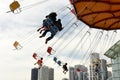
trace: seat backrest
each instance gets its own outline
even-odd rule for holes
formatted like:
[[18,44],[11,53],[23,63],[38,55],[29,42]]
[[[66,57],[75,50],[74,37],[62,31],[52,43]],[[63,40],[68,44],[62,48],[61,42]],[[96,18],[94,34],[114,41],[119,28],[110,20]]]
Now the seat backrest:
[[60,61],[59,61],[57,63],[60,67],[62,62]]
[[14,1],[14,2],[10,4],[10,8],[12,12],[13,11],[20,7],[20,5],[18,1]]
[[53,61],[57,62],[57,57],[55,57],[54,56]]

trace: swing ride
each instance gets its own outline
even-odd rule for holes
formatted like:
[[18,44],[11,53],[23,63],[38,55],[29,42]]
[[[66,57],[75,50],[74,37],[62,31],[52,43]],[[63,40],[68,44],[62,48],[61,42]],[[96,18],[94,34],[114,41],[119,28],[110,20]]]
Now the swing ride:
[[[72,12],[69,12],[75,15],[66,25],[65,25],[61,23],[60,26],[56,24],[56,16],[59,15],[60,14],[55,14],[57,15],[53,17],[50,16],[52,12],[48,15],[47,15],[45,20],[43,20],[42,30],[40,31],[40,29],[36,30],[41,33],[39,34],[43,33],[41,31],[46,31],[46,33],[40,36],[40,38],[44,37],[48,31],[49,32],[51,33],[51,36],[46,39],[45,43],[47,44],[47,41],[51,40],[51,39],[59,33],[63,31],[63,29],[62,25],[66,26],[65,27],[65,29],[71,22],[71,26],[69,26],[68,30],[66,29],[66,30],[54,43],[53,41],[53,45],[48,46],[47,49],[44,54],[46,54],[46,51],[50,56],[54,56],[53,59],[54,62],[60,66],[63,66],[67,61],[71,61],[72,56],[76,56],[76,54],[73,54],[74,52],[78,50],[78,54],[80,49],[81,50],[80,46],[81,44],[83,48],[86,43],[85,43],[90,37],[92,34],[92,30],[90,29],[94,29],[97,31],[98,29],[98,31],[94,36],[91,41],[91,44],[85,52],[86,54],[83,55],[82,58],[85,62],[86,55],[90,55],[90,53],[95,52],[97,48],[101,46],[103,48],[103,52],[111,46],[114,42],[117,32],[118,31],[115,31],[120,29],[120,18],[119,20],[120,14],[120,1],[118,0],[70,0],[70,2],[72,6],[72,8],[66,7]],[[65,42],[61,42],[59,46],[60,48],[58,49],[60,54],[60,51],[65,50],[75,39],[75,38],[79,36],[80,37],[78,41],[75,42],[76,45],[73,48],[68,56],[70,60],[66,60],[66,61],[59,58],[59,55],[57,51],[54,47],[54,45],[56,45],[60,42],[59,40],[65,36],[67,39],[66,40],[66,44]],[[14,14],[17,9],[20,11],[16,13],[22,12],[21,11],[20,5],[18,1],[14,1],[14,2],[10,4],[10,9]],[[80,30],[73,38],[72,36],[70,41],[67,41],[68,37],[69,38],[71,37],[69,36],[66,37],[65,34],[71,30],[74,32],[77,28],[78,31],[80,27]],[[23,48],[19,42],[17,41],[15,41],[13,45],[15,48],[16,49]],[[35,60],[39,60],[41,58],[35,51],[32,56]],[[86,32],[83,32],[85,28],[86,25],[90,26],[89,27]],[[78,21],[81,22],[85,23],[84,26],[81,27],[81,23],[76,22]],[[77,18],[77,21],[74,22],[71,21],[75,19],[73,18]],[[94,61],[97,63],[100,61],[96,60]],[[74,25],[75,27],[76,28],[72,29]],[[61,20],[64,20],[64,18],[61,18]],[[102,40],[102,39],[104,39],[103,43]],[[78,71],[79,72],[80,72],[79,68]],[[62,46],[63,48],[60,47]],[[64,43],[64,47],[63,45]],[[78,49],[79,47],[79,51]],[[42,57],[44,57],[43,55]],[[110,32],[112,33],[109,33]],[[106,35],[103,35],[104,34]]]

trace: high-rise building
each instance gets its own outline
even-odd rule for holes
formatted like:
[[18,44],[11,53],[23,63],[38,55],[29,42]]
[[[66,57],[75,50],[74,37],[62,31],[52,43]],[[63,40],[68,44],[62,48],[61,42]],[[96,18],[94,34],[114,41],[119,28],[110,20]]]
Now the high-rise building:
[[97,59],[98,61],[100,58],[99,57],[99,53],[92,53],[90,56],[90,63],[95,63]]
[[75,65],[75,67],[69,67],[69,80],[88,80],[87,72],[87,68],[85,66],[81,65]]
[[101,59],[100,61],[101,67],[101,71],[102,73],[101,74],[102,80],[107,80],[108,76],[107,65],[106,66],[107,63],[105,59]]
[[73,67],[69,67],[69,79],[72,80],[76,80],[74,78],[75,72]]
[[49,68],[49,80],[54,80],[54,69],[53,68]]
[[99,53],[91,53],[90,56],[90,65],[89,70],[90,68],[90,75],[89,73],[90,79],[90,80],[94,80],[98,79],[98,76],[101,75],[97,73],[99,68],[100,71],[100,65],[99,61],[100,63]]
[[107,80],[108,78],[107,64],[107,63],[105,59],[100,59],[99,57],[99,53],[92,53],[90,56],[90,80]]
[[38,70],[38,80],[54,80],[54,69],[50,68],[46,66],[42,66],[44,67],[40,67],[42,68]]
[[31,76],[31,80],[54,80],[54,69],[52,68],[46,67],[48,66],[44,66],[39,69],[37,68],[33,68],[31,74],[32,72]]
[[103,55],[105,55],[111,59],[112,75],[112,78],[110,79],[115,80],[120,80],[120,40],[118,41],[110,48],[108,49],[110,50],[106,51],[107,52]]
[[38,68],[33,68],[31,72],[31,80],[38,80]]
[[108,80],[112,80],[112,72],[110,71],[108,71]]
[[[88,80],[88,77],[87,74],[84,73],[87,73],[88,70],[87,67],[84,66],[84,65],[75,65],[75,71],[77,75],[77,78],[75,80],[77,79],[77,80]],[[86,78],[85,78],[86,75]],[[78,79],[77,78],[78,78]]]
[[49,68],[46,66],[42,66],[44,67],[40,67],[42,68],[38,70],[38,80],[49,80]]

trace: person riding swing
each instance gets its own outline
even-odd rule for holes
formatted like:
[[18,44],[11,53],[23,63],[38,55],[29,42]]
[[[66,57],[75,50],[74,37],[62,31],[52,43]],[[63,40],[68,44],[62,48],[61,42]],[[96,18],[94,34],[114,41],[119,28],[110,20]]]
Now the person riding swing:
[[68,70],[67,65],[67,64],[66,62],[63,66],[63,72],[65,75]]
[[38,64],[38,68],[39,70],[42,66],[43,62],[43,58],[40,58],[34,65]]

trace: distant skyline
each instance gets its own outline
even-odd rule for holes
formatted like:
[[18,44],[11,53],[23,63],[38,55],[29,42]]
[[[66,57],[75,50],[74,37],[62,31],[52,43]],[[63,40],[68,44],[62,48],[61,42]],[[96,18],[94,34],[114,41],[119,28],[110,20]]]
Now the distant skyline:
[[[71,7],[69,0],[48,0],[45,2],[38,5],[37,2],[44,1],[42,0],[16,0],[21,4],[22,12],[18,14],[9,13],[5,13],[10,10],[9,8],[9,4],[13,2],[13,0],[1,0],[0,3],[0,56],[0,65],[1,63],[0,72],[0,80],[30,80],[31,78],[31,69],[38,66],[33,65],[36,61],[37,60],[33,59],[32,54],[35,52],[39,54],[39,56],[45,57],[44,58],[44,65],[50,66],[50,67],[54,68],[55,76],[55,80],[59,80],[63,78],[68,78],[68,72],[65,76],[62,72],[63,72],[61,65],[60,67],[56,64],[54,62],[52,57],[57,56],[63,63],[67,62],[69,67],[70,66],[74,66],[76,64],[83,64],[88,65],[88,58],[88,53],[84,54],[88,48],[91,44],[90,39],[86,42],[82,41],[82,42],[79,46],[78,44],[80,40],[84,34],[88,29],[88,26],[83,23],[78,22],[76,23],[80,25],[77,27],[74,25],[71,27],[71,25],[78,20],[76,18],[67,8],[68,6]],[[40,34],[36,31],[42,24],[43,19],[45,19],[45,16],[49,14],[51,12],[57,12],[58,16],[57,15],[57,19],[61,18],[64,29],[60,32],[50,41],[49,41],[47,45],[45,43],[45,39],[51,34],[49,33],[43,38],[39,38]],[[57,40],[56,44],[52,47],[56,50],[55,54],[48,57],[46,51],[46,50],[48,46],[52,46],[55,42]],[[14,50],[13,43],[17,40],[22,46],[23,44],[23,49],[19,50]],[[97,33],[98,30],[92,29],[91,32],[92,36]],[[119,30],[115,41],[119,40]],[[83,27],[85,27],[85,29],[79,34],[78,34]],[[101,54],[103,58],[104,58],[109,59],[107,58]],[[37,5],[29,6],[31,4],[35,4]],[[85,56],[85,58],[82,56],[86,55],[87,55],[87,57]],[[99,51],[100,53],[100,47],[99,49],[98,47]],[[59,37],[63,35],[61,38]],[[107,33],[106,31],[105,34]],[[85,43],[84,45],[82,44]]]

